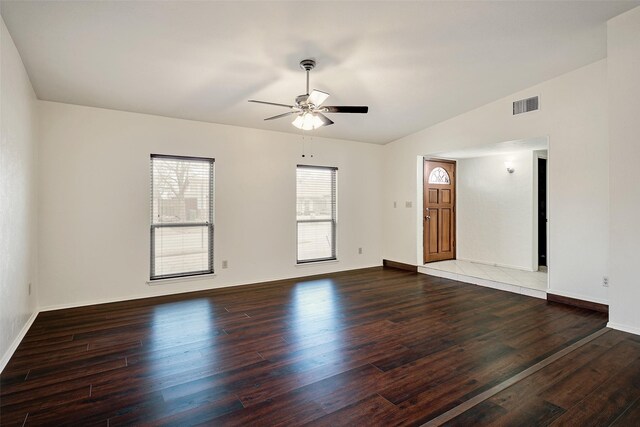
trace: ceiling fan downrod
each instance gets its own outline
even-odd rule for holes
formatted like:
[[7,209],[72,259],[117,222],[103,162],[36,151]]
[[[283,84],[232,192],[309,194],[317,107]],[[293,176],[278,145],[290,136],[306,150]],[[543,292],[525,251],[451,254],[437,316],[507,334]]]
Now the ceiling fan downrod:
[[306,71],[306,95],[309,95],[309,72],[314,68],[315,68],[316,63],[314,60],[310,59],[305,59],[300,62],[300,67]]

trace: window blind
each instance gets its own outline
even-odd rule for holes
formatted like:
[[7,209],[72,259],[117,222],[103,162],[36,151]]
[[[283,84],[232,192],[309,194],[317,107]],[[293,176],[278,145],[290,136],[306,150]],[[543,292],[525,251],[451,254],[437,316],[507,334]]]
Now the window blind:
[[337,168],[298,165],[297,171],[297,263],[303,263],[336,259],[337,198]]
[[150,276],[151,280],[213,273],[213,217],[214,159],[151,154],[151,215]]

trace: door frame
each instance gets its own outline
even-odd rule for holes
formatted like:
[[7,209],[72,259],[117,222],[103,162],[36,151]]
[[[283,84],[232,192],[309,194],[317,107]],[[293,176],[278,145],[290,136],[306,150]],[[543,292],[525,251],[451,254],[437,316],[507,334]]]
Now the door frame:
[[533,199],[534,210],[533,221],[534,219],[533,228],[533,263],[534,271],[539,271],[538,250],[540,244],[538,236],[539,221],[538,218],[538,183],[539,173],[538,162],[540,158],[546,160],[546,221],[546,263],[547,275],[549,271],[550,261],[550,194],[551,190],[550,179],[550,149],[549,138],[547,138],[547,149],[535,150],[533,153],[533,178],[534,184]]
[[425,260],[425,243],[424,239],[425,231],[425,223],[424,219],[425,211],[424,203],[425,197],[425,175],[424,177],[425,163],[428,161],[434,161],[452,164],[453,166],[454,173],[452,178],[454,191],[452,196],[453,200],[454,212],[453,230],[452,230],[454,246],[453,249],[453,260],[457,259],[457,208],[457,161],[452,159],[448,159],[429,156],[421,156],[421,187],[420,220],[422,227],[422,239],[421,252],[422,250],[421,264],[425,265],[429,264]]

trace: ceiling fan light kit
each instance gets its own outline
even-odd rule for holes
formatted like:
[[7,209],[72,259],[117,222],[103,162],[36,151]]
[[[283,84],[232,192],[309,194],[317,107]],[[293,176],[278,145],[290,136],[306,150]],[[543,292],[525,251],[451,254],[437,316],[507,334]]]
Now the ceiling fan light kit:
[[313,130],[318,128],[324,125],[324,123],[321,118],[313,113],[305,112],[296,117],[292,123],[296,128],[303,130]]
[[295,100],[295,105],[290,105],[263,101],[249,100],[251,102],[290,108],[291,111],[264,119],[270,120],[296,115],[292,125],[301,130],[313,130],[323,126],[327,126],[335,123],[322,113],[368,113],[368,106],[322,106],[330,94],[315,89],[309,93],[309,74],[316,64],[314,60],[310,59],[305,59],[300,62],[300,67],[306,71],[306,93],[302,95],[297,96]]

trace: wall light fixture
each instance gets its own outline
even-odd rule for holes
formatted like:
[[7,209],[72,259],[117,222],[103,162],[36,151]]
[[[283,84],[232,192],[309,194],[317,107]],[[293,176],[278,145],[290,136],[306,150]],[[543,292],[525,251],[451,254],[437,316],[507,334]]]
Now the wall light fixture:
[[507,161],[506,163],[505,161],[505,166],[508,172],[509,173],[513,173],[515,170],[514,166],[513,168],[513,163],[509,161]]

